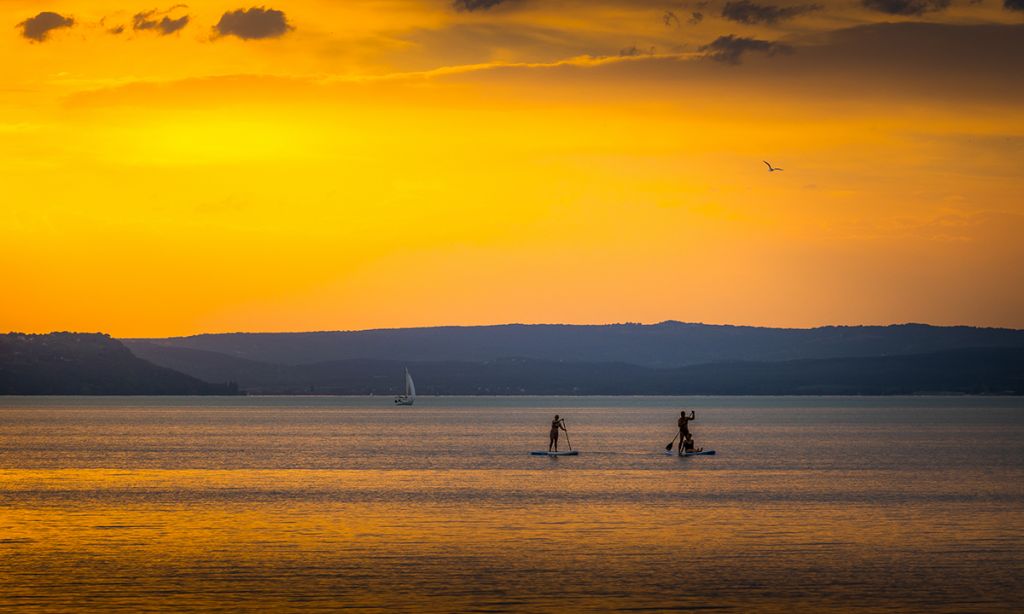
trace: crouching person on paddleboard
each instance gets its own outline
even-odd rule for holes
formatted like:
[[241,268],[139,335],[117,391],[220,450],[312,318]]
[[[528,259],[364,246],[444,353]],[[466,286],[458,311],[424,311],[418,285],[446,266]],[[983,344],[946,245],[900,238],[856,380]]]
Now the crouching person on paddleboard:
[[551,452],[553,448],[556,453],[558,449],[559,429],[565,431],[564,419],[560,419],[559,415],[556,414],[551,424],[551,429],[549,435],[549,447],[548,451]]
[[691,434],[687,434],[683,442],[683,453],[698,453],[703,451],[703,447],[699,448],[695,448],[694,441]]

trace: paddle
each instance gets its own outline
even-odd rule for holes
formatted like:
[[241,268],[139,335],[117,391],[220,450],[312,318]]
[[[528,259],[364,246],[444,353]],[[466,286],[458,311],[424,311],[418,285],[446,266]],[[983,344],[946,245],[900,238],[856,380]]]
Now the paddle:
[[679,434],[678,430],[677,432],[673,439],[670,443],[666,445],[665,449],[668,453],[669,452],[671,451],[674,444],[679,435]]
[[562,428],[566,435],[566,441],[569,447],[569,450],[571,453],[572,449],[571,442],[570,442],[567,429],[565,427],[565,421],[566,420],[562,419]]

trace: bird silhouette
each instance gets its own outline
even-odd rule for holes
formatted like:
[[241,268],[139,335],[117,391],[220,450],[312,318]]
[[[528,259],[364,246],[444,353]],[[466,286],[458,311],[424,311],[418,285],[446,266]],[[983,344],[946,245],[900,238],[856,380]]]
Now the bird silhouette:
[[763,160],[763,162],[767,165],[769,172],[782,171],[785,169],[774,167],[768,162]]

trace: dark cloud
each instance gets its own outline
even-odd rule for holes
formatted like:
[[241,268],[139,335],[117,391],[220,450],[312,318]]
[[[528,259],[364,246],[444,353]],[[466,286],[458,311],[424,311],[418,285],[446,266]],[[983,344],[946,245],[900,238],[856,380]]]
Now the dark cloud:
[[822,9],[822,5],[814,4],[808,4],[783,7],[756,3],[749,0],[728,1],[721,11],[721,16],[726,19],[745,24],[773,24],[777,22],[787,20],[804,14]]
[[164,35],[172,33],[185,27],[189,21],[189,16],[186,15],[174,20],[165,17],[161,20],[159,28]]
[[702,22],[704,18],[704,14],[698,11],[694,11],[688,21],[689,25],[697,25]]
[[677,15],[673,11],[669,10],[663,14],[662,19],[664,25],[669,27],[674,26],[678,27],[680,25],[680,21]]
[[[162,35],[168,35],[184,28],[189,23],[189,16],[185,15],[176,19],[172,19],[167,15],[163,13],[159,13],[155,10],[136,14],[133,18],[133,30],[154,30],[158,32]],[[171,8],[168,12],[172,10],[181,6]]]
[[950,4],[950,0],[862,0],[862,4],[867,8],[881,12],[894,15],[921,15],[928,12],[940,11],[946,9]]
[[282,11],[260,7],[247,8],[224,13],[218,23],[214,28],[218,36],[224,36],[233,35],[245,40],[273,38],[282,36],[293,28],[288,23],[285,15]]
[[716,61],[732,64],[739,64],[746,53],[753,52],[765,54],[770,56],[780,53],[792,53],[792,47],[781,43],[752,38],[740,37],[733,35],[727,35],[718,38],[709,44],[698,47],[699,51],[707,53],[707,57]]
[[75,23],[73,18],[63,16],[53,12],[42,12],[18,24],[22,29],[22,36],[29,39],[40,42],[46,40],[49,32],[55,29],[72,27]]
[[453,0],[452,6],[459,11],[466,11],[470,12],[482,9],[487,10],[504,2],[506,0]]
[[1004,0],[1003,5],[1005,9],[1010,10],[1020,11],[1024,11],[1024,0]]

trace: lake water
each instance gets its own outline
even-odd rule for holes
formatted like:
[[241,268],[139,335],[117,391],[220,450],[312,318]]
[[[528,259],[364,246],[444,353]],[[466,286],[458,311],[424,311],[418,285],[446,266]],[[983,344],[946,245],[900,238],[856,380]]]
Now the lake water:
[[[281,397],[197,398],[0,398],[0,609],[183,610],[342,609],[486,611],[895,609],[941,611],[1020,611],[1024,606],[1024,398],[421,398],[414,407],[395,408],[388,398]],[[692,427],[698,445],[718,450],[716,456],[680,458],[663,454],[683,406],[698,412]],[[582,455],[565,458],[530,457],[529,450],[546,449],[548,427],[555,412],[566,417],[572,446]]]

